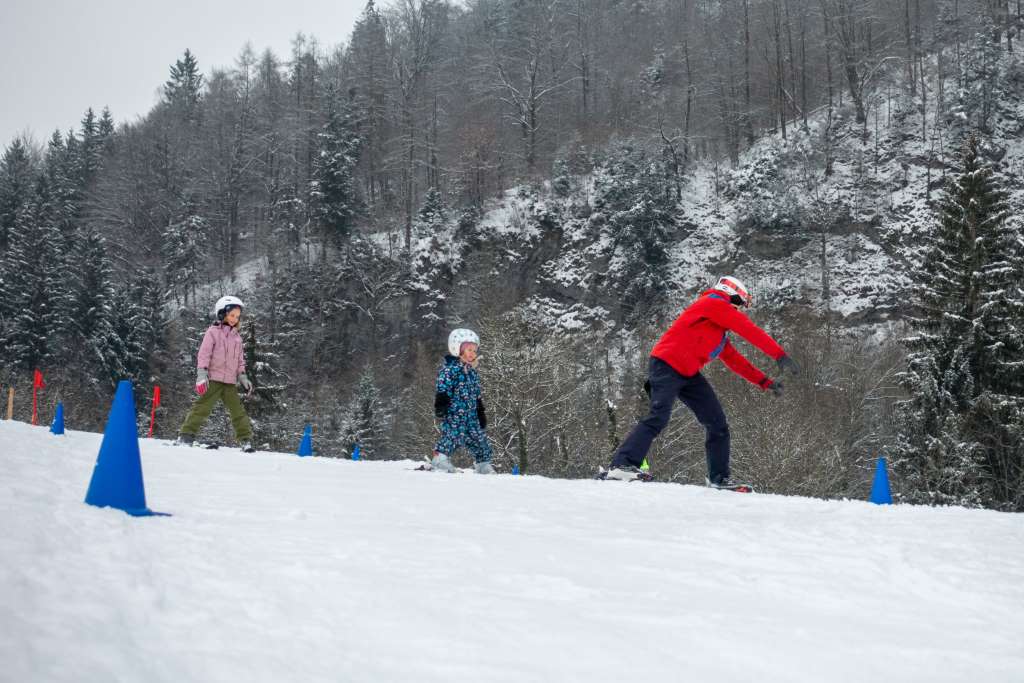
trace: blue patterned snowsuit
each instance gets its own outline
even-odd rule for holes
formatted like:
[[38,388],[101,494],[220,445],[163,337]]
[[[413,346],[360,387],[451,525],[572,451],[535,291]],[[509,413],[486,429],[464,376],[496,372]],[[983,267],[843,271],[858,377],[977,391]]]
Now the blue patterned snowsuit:
[[481,426],[477,412],[477,401],[481,397],[482,391],[477,371],[454,356],[446,355],[437,379],[436,391],[448,395],[450,402],[449,408],[441,426],[441,436],[434,450],[439,453],[451,456],[460,446],[468,449],[477,463],[490,462],[492,458],[492,451],[485,432]]

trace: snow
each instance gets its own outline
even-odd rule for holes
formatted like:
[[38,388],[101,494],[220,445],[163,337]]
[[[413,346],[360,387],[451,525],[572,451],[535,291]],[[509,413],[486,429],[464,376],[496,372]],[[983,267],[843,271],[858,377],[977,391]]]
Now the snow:
[[1024,667],[1024,517],[979,510],[898,506],[729,493],[669,484],[629,484],[506,476],[448,475],[408,471],[409,462],[361,462],[167,447],[162,441],[141,441],[148,506],[170,517],[137,518],[82,503],[101,436],[71,431],[64,438],[20,423],[0,422],[0,513],[6,522],[0,535],[0,657],[3,680],[406,681],[738,681],[901,680],[1019,680]]

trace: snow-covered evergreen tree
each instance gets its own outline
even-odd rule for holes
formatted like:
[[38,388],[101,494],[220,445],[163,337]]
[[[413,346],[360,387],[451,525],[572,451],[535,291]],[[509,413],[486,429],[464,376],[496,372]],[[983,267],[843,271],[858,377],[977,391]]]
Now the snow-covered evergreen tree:
[[125,351],[123,343],[116,330],[118,317],[123,314],[123,308],[115,294],[112,265],[107,254],[105,241],[94,230],[88,230],[81,237],[76,246],[74,262],[74,307],[67,322],[73,329],[74,353],[80,360],[80,369],[86,370],[91,380],[108,382],[113,386],[128,374],[124,365]]
[[122,364],[127,377],[140,381],[145,381],[150,372],[150,366],[153,354],[163,346],[163,300],[156,274],[150,269],[144,269],[137,273],[127,285],[123,287],[117,296],[116,311],[114,318],[115,330],[122,346]]
[[327,96],[328,108],[326,121],[318,137],[318,147],[314,161],[313,176],[310,193],[314,214],[320,225],[325,239],[340,243],[347,238],[354,224],[354,219],[363,212],[363,205],[359,196],[355,173],[359,158],[360,142],[356,132],[350,106],[329,90]]
[[355,392],[343,414],[341,422],[342,426],[341,430],[344,440],[345,453],[350,456],[355,446],[359,445],[362,457],[372,458],[384,455],[387,447],[386,436],[391,417],[382,399],[371,368],[367,368],[362,374]]
[[599,225],[599,237],[609,262],[605,275],[608,282],[620,296],[620,320],[631,325],[644,320],[665,303],[668,289],[668,245],[674,226],[672,212],[674,203],[663,180],[664,174],[658,162],[649,158],[643,150],[629,145],[621,145],[612,150],[602,169],[595,176],[595,208],[603,215]]
[[97,133],[100,144],[105,147],[109,144],[115,131],[115,124],[109,107],[104,106],[97,127]]
[[552,189],[555,195],[561,198],[569,196],[573,186],[573,179],[570,171],[569,164],[565,159],[559,158],[554,161],[552,173]]
[[80,183],[83,188],[89,187],[94,181],[102,163],[103,143],[99,128],[99,123],[92,108],[88,108],[81,123],[81,159],[80,168],[81,174]]
[[435,187],[430,187],[425,194],[423,203],[417,215],[415,226],[418,234],[426,237],[437,233],[445,224],[447,212],[443,198],[439,190]]
[[273,412],[280,409],[280,400],[287,386],[287,378],[280,369],[281,357],[279,346],[275,339],[264,333],[259,319],[254,316],[248,316],[244,324],[243,342],[247,373],[254,386],[254,394],[255,406],[250,405],[249,412],[251,416],[256,417]]
[[59,131],[54,131],[47,148],[44,163],[44,169],[47,179],[47,196],[48,214],[56,227],[65,239],[71,239],[74,235],[82,194],[82,158],[81,143],[70,130],[65,138]]
[[186,197],[181,203],[175,217],[163,232],[162,259],[168,289],[176,294],[182,301],[187,302],[190,293],[195,298],[195,289],[198,282],[198,274],[205,259],[205,248],[207,241],[207,222],[199,213],[195,203]]
[[8,247],[0,261],[0,299],[4,304],[4,318],[0,322],[4,352],[2,361],[6,366],[31,370],[42,366],[59,345],[55,337],[65,321],[62,312],[67,311],[68,274],[62,266],[64,241],[52,218],[49,189],[45,176],[39,176],[32,200],[22,209],[10,233]]
[[15,139],[5,150],[0,163],[0,257],[5,251],[8,244],[9,236],[20,213],[31,197],[35,171],[25,143],[20,139]]
[[964,145],[961,167],[939,206],[936,230],[929,238],[928,251],[917,277],[921,315],[913,321],[917,334],[905,340],[911,352],[902,382],[912,397],[903,407],[899,417],[902,429],[895,465],[903,480],[905,499],[921,503],[1021,506],[1024,445],[1012,427],[1020,422],[1024,405],[1024,369],[1020,360],[1024,355],[1024,255],[1018,235],[1019,228],[1010,222],[1005,197],[993,174],[979,156],[977,139],[971,136]]
[[197,60],[190,50],[186,49],[182,58],[176,61],[170,70],[170,76],[164,87],[164,99],[178,114],[185,121],[191,123],[197,122],[201,111],[200,104],[204,79],[199,69]]

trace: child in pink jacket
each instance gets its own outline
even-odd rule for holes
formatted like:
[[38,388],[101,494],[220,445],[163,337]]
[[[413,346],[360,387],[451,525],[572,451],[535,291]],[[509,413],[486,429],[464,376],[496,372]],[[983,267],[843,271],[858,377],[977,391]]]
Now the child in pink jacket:
[[225,296],[217,302],[215,310],[218,320],[206,331],[198,353],[198,373],[195,388],[198,395],[180,431],[178,443],[190,446],[219,399],[223,402],[230,415],[236,438],[243,452],[251,453],[255,450],[251,444],[252,426],[240,399],[237,386],[241,386],[248,395],[252,394],[253,386],[246,374],[242,339],[238,331],[243,304],[237,297]]

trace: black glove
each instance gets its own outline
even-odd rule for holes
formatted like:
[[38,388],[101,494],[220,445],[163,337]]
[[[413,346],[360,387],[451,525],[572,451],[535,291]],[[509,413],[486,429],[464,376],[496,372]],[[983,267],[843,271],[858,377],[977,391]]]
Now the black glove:
[[486,429],[487,425],[487,418],[484,405],[481,399],[477,398],[477,412],[479,423],[482,429]]
[[780,374],[784,371],[788,369],[793,375],[800,375],[800,369],[796,362],[791,359],[788,355],[784,355],[776,361],[779,369]]
[[644,381],[643,389],[644,391],[650,400],[652,388],[651,390],[651,384],[649,380]]
[[772,392],[775,397],[781,397],[783,393],[784,386],[782,382],[778,380],[771,381],[770,380],[766,388]]
[[448,410],[450,406],[450,397],[445,393],[441,392],[437,392],[435,396],[434,409],[435,416],[439,419],[444,419],[447,415]]

